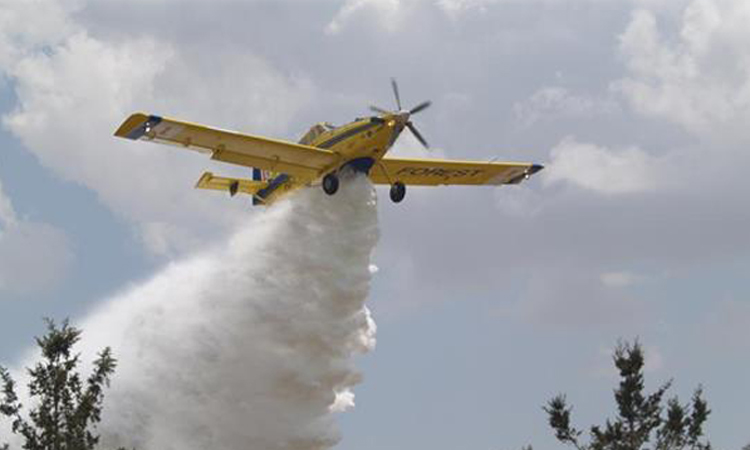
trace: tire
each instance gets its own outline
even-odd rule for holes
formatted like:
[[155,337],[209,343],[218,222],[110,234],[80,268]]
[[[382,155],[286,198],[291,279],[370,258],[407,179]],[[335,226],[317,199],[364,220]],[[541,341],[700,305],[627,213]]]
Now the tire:
[[406,186],[400,182],[396,182],[391,186],[390,193],[390,199],[395,203],[399,203],[404,199],[406,191]]
[[322,185],[324,192],[329,195],[334,195],[338,191],[339,185],[339,179],[336,174],[330,173],[323,178]]

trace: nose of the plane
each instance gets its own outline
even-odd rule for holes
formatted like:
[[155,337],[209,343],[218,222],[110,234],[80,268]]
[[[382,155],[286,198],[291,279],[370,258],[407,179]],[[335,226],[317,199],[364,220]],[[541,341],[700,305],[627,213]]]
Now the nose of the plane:
[[397,115],[397,122],[398,120],[400,126],[403,127],[409,120],[410,116],[410,112],[409,111],[401,110]]

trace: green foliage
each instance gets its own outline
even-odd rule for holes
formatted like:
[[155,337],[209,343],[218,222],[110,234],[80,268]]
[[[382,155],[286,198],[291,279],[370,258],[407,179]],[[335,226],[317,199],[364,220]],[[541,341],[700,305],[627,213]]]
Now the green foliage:
[[[117,366],[109,348],[105,348],[93,363],[93,372],[84,382],[77,370],[80,355],[73,353],[73,348],[80,339],[81,331],[69,325],[66,319],[59,328],[52,320],[47,319],[47,335],[35,339],[42,353],[42,361],[28,371],[30,378],[29,393],[34,405],[28,412],[28,419],[21,413],[23,407],[17,396],[15,383],[6,369],[0,366],[0,376],[2,383],[2,392],[0,398],[0,413],[10,419],[13,433],[21,436],[24,442],[23,448],[27,450],[90,450],[95,448],[99,440],[94,428],[100,422],[105,387],[109,387],[110,377]],[[1,450],[8,450],[7,446]]]
[[[703,426],[710,412],[700,387],[694,393],[690,405],[682,405],[676,397],[667,401],[666,416],[664,416],[663,398],[671,385],[671,381],[664,384],[648,396],[644,391],[644,354],[641,346],[637,341],[632,344],[620,343],[615,351],[614,362],[619,372],[620,382],[614,394],[618,410],[617,418],[612,421],[608,419],[603,426],[592,426],[589,432],[590,438],[588,442],[582,442],[580,438],[583,432],[571,426],[571,409],[564,395],[559,395],[550,400],[544,409],[548,415],[548,422],[560,442],[573,446],[579,450],[639,450],[643,449],[664,450],[711,450],[710,443],[701,441]],[[648,442],[653,444],[647,447]]]

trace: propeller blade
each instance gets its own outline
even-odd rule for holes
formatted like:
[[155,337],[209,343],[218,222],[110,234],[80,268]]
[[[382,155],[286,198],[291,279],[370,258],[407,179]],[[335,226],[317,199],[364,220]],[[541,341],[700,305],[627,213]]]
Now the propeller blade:
[[374,106],[370,106],[370,110],[381,114],[390,114],[390,112],[386,110],[373,105]]
[[418,131],[411,121],[410,121],[406,123],[406,125],[421,144],[427,149],[429,149],[429,145],[423,137]]
[[394,77],[391,79],[392,87],[393,91],[396,98],[398,109],[400,112],[402,109],[399,92],[397,83]]
[[429,107],[432,103],[431,101],[426,101],[413,108],[408,112],[411,114],[415,114]]

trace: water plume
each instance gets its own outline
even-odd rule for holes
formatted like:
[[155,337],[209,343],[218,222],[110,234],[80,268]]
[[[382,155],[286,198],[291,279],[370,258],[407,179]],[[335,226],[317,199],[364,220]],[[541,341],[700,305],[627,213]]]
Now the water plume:
[[105,415],[100,427],[103,448],[126,447],[142,450],[201,449],[313,450],[331,448],[339,439],[332,414],[352,405],[351,387],[361,380],[351,358],[374,347],[375,326],[365,306],[372,274],[369,257],[378,238],[375,192],[366,177],[356,177],[343,184],[335,197],[328,197],[318,189],[306,189],[252,219],[222,247],[171,265],[148,281],[117,296],[81,322],[85,357],[110,344],[120,363],[105,401]]

